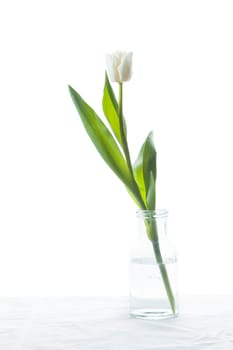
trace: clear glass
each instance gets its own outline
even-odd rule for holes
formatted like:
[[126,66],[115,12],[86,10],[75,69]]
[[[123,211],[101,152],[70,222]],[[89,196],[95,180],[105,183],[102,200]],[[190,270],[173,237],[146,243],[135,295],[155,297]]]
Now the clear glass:
[[167,223],[168,213],[166,210],[146,211],[141,210],[137,212],[138,229],[138,233],[135,237],[132,246],[129,268],[130,296],[130,313],[132,317],[147,319],[160,319],[174,317],[178,315],[178,297],[177,274],[177,258],[175,248],[167,234]]

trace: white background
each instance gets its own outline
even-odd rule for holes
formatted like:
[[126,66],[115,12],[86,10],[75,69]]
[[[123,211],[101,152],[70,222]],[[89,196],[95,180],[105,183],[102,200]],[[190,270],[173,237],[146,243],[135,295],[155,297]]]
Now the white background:
[[233,293],[232,265],[233,225],[232,215],[233,179],[232,133],[233,95],[233,2],[224,0],[166,1],[87,0],[39,1],[5,1],[0,2],[0,296],[31,295],[122,295],[128,293],[127,272],[130,238],[134,225],[136,208],[122,185],[102,161],[86,134],[68,93],[67,84],[71,85],[102,115],[101,104],[105,65],[105,54],[119,49],[134,52],[134,76],[125,86],[125,114],[127,119],[130,148],[134,159],[148,132],[153,128],[158,157],[157,207],[170,209],[169,232],[174,235],[179,254],[180,294],[204,294]]

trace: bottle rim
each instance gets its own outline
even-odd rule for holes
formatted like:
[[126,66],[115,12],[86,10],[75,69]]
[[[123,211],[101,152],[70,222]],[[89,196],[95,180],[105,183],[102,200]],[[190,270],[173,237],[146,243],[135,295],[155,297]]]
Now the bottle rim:
[[168,217],[168,210],[164,209],[148,210],[144,210],[140,209],[136,211],[136,215],[138,218],[151,219],[163,218]]

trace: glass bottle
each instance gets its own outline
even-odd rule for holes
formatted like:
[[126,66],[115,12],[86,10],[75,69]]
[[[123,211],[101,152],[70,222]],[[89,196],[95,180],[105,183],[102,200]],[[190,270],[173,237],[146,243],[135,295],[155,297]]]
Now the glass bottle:
[[152,319],[162,319],[177,316],[178,312],[178,299],[177,276],[177,258],[175,249],[167,233],[167,222],[168,214],[167,210],[158,210],[154,211],[146,210],[139,210],[137,214],[138,233],[134,238],[132,246],[129,268],[130,300],[130,315],[137,318]]

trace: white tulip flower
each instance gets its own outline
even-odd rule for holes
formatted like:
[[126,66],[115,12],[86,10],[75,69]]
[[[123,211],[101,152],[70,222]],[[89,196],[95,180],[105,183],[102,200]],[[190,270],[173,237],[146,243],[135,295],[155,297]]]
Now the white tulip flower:
[[130,80],[130,79],[132,75],[132,56],[133,56],[132,52],[126,53],[128,52],[117,51],[110,55],[106,55],[106,60],[109,76],[111,81],[121,83]]

